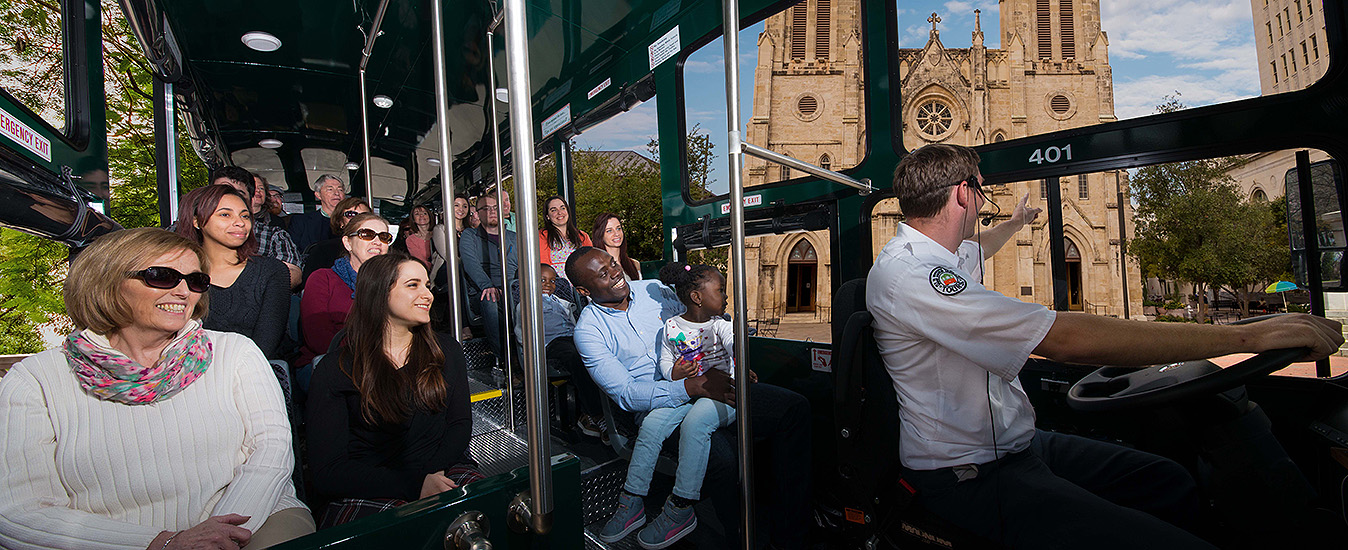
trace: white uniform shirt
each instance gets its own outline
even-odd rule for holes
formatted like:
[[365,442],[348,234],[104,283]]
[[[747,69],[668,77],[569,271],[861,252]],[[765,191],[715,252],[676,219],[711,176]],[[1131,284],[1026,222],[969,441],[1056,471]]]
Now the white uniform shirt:
[[[1034,409],[1016,377],[1033,349],[1041,342],[1056,318],[1055,312],[1037,304],[1026,303],[987,289],[981,283],[981,258],[978,243],[965,240],[955,254],[906,224],[899,224],[897,235],[884,246],[869,274],[866,295],[867,308],[874,316],[873,326],[879,349],[896,389],[902,422],[900,459],[904,466],[921,471],[968,464],[981,464],[1027,448],[1034,434]],[[995,452],[988,401],[995,415]]]

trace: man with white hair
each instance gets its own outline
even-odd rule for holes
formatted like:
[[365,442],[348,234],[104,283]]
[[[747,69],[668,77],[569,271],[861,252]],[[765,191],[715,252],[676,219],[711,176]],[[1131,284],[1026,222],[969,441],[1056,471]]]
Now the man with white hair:
[[323,174],[317,178],[311,187],[319,204],[317,210],[293,216],[289,230],[299,250],[304,252],[312,244],[335,237],[331,232],[329,220],[337,204],[345,198],[350,189],[349,185],[337,176],[329,174]]

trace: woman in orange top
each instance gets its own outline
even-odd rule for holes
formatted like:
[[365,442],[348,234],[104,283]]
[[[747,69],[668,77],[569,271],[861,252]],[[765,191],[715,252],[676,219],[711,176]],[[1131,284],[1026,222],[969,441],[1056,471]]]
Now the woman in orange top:
[[540,233],[540,250],[543,262],[554,267],[560,276],[564,271],[564,267],[567,259],[573,251],[581,246],[593,246],[590,237],[579,230],[574,220],[574,216],[565,200],[559,196],[551,196],[544,203],[544,226]]

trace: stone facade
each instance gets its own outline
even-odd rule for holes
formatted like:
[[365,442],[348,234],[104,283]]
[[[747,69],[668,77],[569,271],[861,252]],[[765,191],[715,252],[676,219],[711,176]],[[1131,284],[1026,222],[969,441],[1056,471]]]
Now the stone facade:
[[[1101,30],[1097,0],[1003,0],[1000,21],[1003,49],[986,48],[978,10],[969,48],[947,48],[941,41],[938,13],[930,16],[931,32],[923,48],[898,50],[903,144],[911,149],[930,143],[943,142],[972,146],[1115,120],[1107,37]],[[857,2],[844,0],[806,0],[767,19],[759,40],[752,115],[747,125],[746,141],[837,171],[856,165],[864,152],[866,141],[889,140],[888,136],[866,135]],[[1111,170],[1061,179],[1072,308],[1107,315],[1123,315],[1121,272],[1126,272],[1130,315],[1142,314],[1139,267],[1119,254],[1119,190],[1127,191],[1127,173]],[[749,312],[757,318],[775,317],[793,310],[827,313],[830,306],[829,237],[827,231],[751,238],[746,251]],[[986,263],[988,287],[1010,296],[1047,305],[1053,304],[1046,216],[1042,216]],[[1031,206],[1045,206],[1045,181],[988,185],[988,197],[1003,208],[999,221],[1008,217],[1020,198],[1028,193]],[[893,200],[882,202],[873,215],[873,255],[893,234],[902,214]],[[792,178],[789,170],[751,158],[746,160],[746,187]],[[1132,208],[1124,195],[1124,232],[1132,232]],[[803,249],[813,249],[813,263]]]

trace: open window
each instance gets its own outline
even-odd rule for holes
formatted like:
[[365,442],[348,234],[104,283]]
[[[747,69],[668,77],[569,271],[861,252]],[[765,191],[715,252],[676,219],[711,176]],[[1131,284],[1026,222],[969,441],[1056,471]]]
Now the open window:
[[[741,31],[738,61],[742,84],[740,101],[744,141],[810,163],[828,162],[830,170],[843,171],[860,163],[867,154],[863,8],[861,0],[802,0]],[[723,41],[718,37],[689,54],[680,67],[683,124],[688,135],[689,169],[685,177],[686,194],[696,203],[729,192],[724,174],[726,113],[724,95],[710,94],[705,90],[724,89]],[[769,185],[808,175],[755,157],[745,157],[744,187]],[[694,161],[710,156],[710,170],[699,172]]]
[[928,143],[945,142],[972,146],[1144,116],[1182,106],[1197,107],[1305,89],[1325,75],[1329,61],[1325,18],[1318,0],[1303,2],[1305,10],[1287,9],[1291,2],[1235,3],[1223,13],[1193,9],[1182,3],[1095,2],[1083,0],[1043,0],[1016,4],[980,3],[985,12],[962,2],[947,3],[933,11],[905,7],[898,11],[898,79],[893,88],[893,103],[899,106],[901,148],[912,150]]

